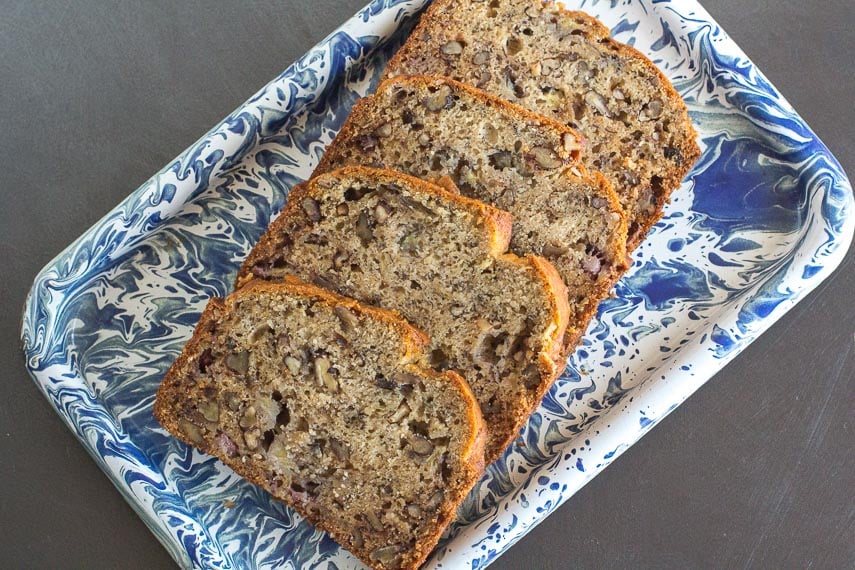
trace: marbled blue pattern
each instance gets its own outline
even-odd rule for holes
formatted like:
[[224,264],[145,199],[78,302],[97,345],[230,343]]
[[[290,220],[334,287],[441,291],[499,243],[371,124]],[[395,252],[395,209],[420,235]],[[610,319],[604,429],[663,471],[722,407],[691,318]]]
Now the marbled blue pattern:
[[[241,260],[283,203],[291,186],[308,175],[358,97],[369,91],[425,1],[377,0],[309,52],[134,193],[50,263],[37,277],[27,303],[22,333],[28,366],[39,387],[122,493],[182,567],[207,568],[355,568],[361,565],[326,536],[212,459],[190,449],[159,429],[150,412],[159,381],[187,338],[208,298],[227,293]],[[568,498],[700,386],[830,273],[842,258],[853,234],[853,191],[839,165],[789,105],[696,2],[657,0],[582,0],[566,3],[604,19],[619,40],[635,45],[659,65],[686,98],[705,152],[660,222],[637,253],[632,271],[617,285],[615,297],[604,302],[582,345],[517,442],[477,485],[427,567],[437,568],[483,568]]]

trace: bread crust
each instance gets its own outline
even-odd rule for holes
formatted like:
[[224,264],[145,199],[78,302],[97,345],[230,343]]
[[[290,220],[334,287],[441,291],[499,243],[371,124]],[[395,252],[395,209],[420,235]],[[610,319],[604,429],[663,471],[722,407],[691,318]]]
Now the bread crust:
[[554,317],[551,327],[544,334],[543,345],[550,348],[537,356],[537,366],[541,374],[541,381],[534,389],[527,402],[516,409],[514,415],[510,420],[514,427],[505,431],[506,436],[500,439],[495,437],[489,442],[485,452],[487,465],[497,460],[518,436],[519,432],[527,423],[531,415],[537,408],[548,390],[565,369],[567,356],[566,352],[565,337],[569,315],[569,307],[566,301],[567,296],[566,287],[554,266],[542,257],[531,255],[520,257],[513,254],[505,254],[505,257],[517,263],[529,266],[538,273],[553,293],[552,297],[556,300],[551,309]]
[[[616,263],[600,273],[600,279],[596,282],[595,287],[589,294],[583,309],[577,312],[569,323],[563,339],[562,354],[563,361],[572,355],[582,338],[591,321],[596,314],[601,301],[607,297],[612,289],[631,266],[631,260],[628,252],[626,239],[628,228],[628,221],[626,215],[622,215],[619,222],[619,230],[613,234],[610,244],[611,248],[616,252]],[[590,177],[602,188],[608,188],[609,192],[603,194],[608,198],[610,211],[623,211],[620,202],[609,181],[598,171],[589,172],[580,165],[579,169]],[[569,168],[564,175],[569,177],[576,175]]]
[[[181,384],[182,376],[188,368],[196,365],[202,346],[220,317],[234,308],[235,303],[255,295],[287,295],[308,298],[328,307],[344,306],[356,314],[364,314],[391,327],[399,336],[407,370],[445,382],[457,393],[467,412],[465,429],[468,436],[462,447],[461,460],[463,471],[455,483],[445,489],[445,499],[436,516],[436,524],[417,540],[412,549],[404,554],[401,568],[410,569],[418,568],[434,548],[443,530],[454,518],[456,509],[483,472],[486,429],[477,402],[468,385],[459,374],[451,371],[438,372],[423,365],[424,351],[429,337],[402,319],[393,311],[365,305],[356,301],[289,276],[282,282],[272,282],[256,280],[224,299],[212,298],[202,314],[193,335],[167,373],[158,391],[153,412],[158,422],[171,433],[189,445],[218,458],[246,480],[264,489],[277,499],[293,508],[314,526],[328,532],[340,543],[348,544],[349,531],[292,501],[269,486],[265,478],[252,462],[243,463],[225,455],[209,435],[202,444],[187,437],[179,427],[179,420],[173,412],[174,403],[188,397]],[[368,550],[355,547],[351,544],[348,549],[370,567],[383,568],[372,559]]]

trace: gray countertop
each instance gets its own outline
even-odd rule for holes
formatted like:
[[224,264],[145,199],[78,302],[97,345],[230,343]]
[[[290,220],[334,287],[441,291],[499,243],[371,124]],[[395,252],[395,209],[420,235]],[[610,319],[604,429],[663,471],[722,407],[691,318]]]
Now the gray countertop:
[[[202,2],[80,0],[73,3],[0,1],[0,218],[2,358],[6,372],[0,387],[0,568],[171,568],[172,560],[40,395],[25,371],[18,340],[21,307],[36,271],[141,183],[361,6],[365,0]],[[842,568],[855,566],[855,389],[855,256],[851,250],[840,269],[688,401],[496,562],[493,568],[678,568],[695,567]],[[855,14],[851,0],[828,0],[824,2],[707,0],[705,6],[823,139],[850,175],[855,175]]]

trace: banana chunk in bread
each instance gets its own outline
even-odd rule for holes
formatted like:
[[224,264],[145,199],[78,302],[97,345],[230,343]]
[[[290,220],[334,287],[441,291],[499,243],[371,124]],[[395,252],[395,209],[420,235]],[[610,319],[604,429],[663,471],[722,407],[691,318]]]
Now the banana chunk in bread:
[[318,177],[292,190],[285,209],[252,251],[239,272],[237,286],[259,279],[275,279],[288,273],[356,299],[396,311],[430,336],[429,363],[436,368],[457,370],[470,385],[482,409],[488,431],[486,462],[494,461],[512,441],[557,375],[563,370],[562,337],[567,321],[566,291],[554,268],[541,257],[505,254],[510,230],[510,216],[478,201],[459,196],[421,180],[398,173],[362,167],[348,167]]
[[588,141],[582,158],[587,168],[602,172],[615,188],[629,217],[629,250],[634,249],[660,217],[672,191],[678,188],[700,153],[685,104],[664,75],[640,51],[611,39],[607,27],[585,13],[567,11],[556,3],[533,0],[435,0],[406,43],[387,66],[385,78],[403,74],[442,75],[465,82],[577,129]]
[[598,305],[626,269],[626,219],[611,186],[598,173],[589,177],[575,161],[579,147],[575,131],[459,82],[437,77],[398,77],[380,84],[375,94],[357,102],[347,122],[327,150],[315,172],[320,173],[348,164],[375,165],[426,179],[448,177],[465,196],[476,198],[514,215],[510,250],[517,255],[533,254],[543,256],[555,266],[567,286],[570,315],[565,346],[568,353],[585,330]]
[[478,406],[466,383],[455,372],[440,372],[421,366],[427,338],[392,312],[369,307],[291,278],[280,284],[258,281],[226,297],[209,301],[193,336],[167,374],[157,394],[154,413],[158,421],[175,436],[205,452],[217,456],[235,472],[291,506],[314,525],[329,532],[340,543],[374,569],[417,568],[435,546],[443,529],[453,520],[456,509],[483,470],[484,429]]

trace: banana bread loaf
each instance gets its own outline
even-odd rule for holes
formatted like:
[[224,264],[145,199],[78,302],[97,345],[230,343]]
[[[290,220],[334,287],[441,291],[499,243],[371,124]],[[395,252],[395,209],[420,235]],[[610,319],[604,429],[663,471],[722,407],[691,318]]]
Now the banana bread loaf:
[[476,198],[512,214],[515,218],[510,250],[519,255],[533,254],[545,257],[557,268],[569,291],[570,318],[565,347],[569,352],[583,332],[601,300],[626,269],[626,224],[623,212],[609,184],[598,173],[590,176],[575,161],[579,146],[575,131],[466,85],[443,78],[398,77],[380,84],[375,94],[357,102],[347,122],[327,150],[315,172],[321,173],[346,164],[376,165],[423,178],[449,177],[463,195]]
[[485,204],[450,193],[437,186],[398,173],[362,167],[348,167],[318,177],[292,190],[284,211],[271,226],[240,269],[237,287],[260,278],[273,279],[289,273],[358,300],[395,310],[430,336],[429,363],[436,368],[457,370],[470,385],[481,408],[489,431],[485,457],[489,463],[498,457],[516,435],[564,365],[561,353],[563,333],[567,323],[566,291],[553,267],[541,257],[505,254],[510,232],[511,216]]
[[387,66],[386,77],[407,74],[443,75],[468,83],[577,129],[588,141],[582,158],[589,169],[601,171],[613,185],[629,217],[629,251],[641,242],[649,229],[660,217],[664,206],[699,155],[695,132],[688,117],[685,104],[664,75],[640,51],[609,38],[609,29],[583,12],[568,12],[556,3],[536,0],[435,0],[403,47]]
[[478,406],[465,382],[454,372],[437,372],[421,365],[427,338],[390,311],[372,308],[290,278],[280,284],[257,281],[224,299],[211,299],[192,338],[168,372],[158,392],[154,412],[159,422],[171,433],[204,452],[215,455],[237,473],[293,507],[312,524],[329,532],[336,540],[370,566],[384,569],[417,568],[436,544],[443,529],[454,517],[456,508],[482,472],[484,431]]

